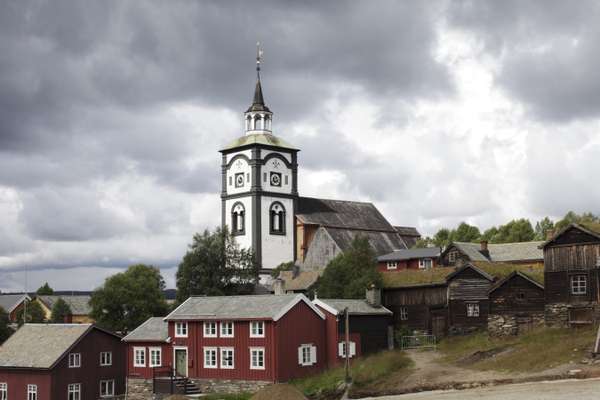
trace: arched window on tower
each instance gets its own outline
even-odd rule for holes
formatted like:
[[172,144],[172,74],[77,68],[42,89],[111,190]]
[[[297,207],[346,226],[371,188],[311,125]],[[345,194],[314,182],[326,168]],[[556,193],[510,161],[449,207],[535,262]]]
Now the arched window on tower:
[[266,114],[264,120],[264,129],[270,131],[271,129],[271,119],[270,115]]
[[245,209],[242,203],[238,202],[233,205],[231,213],[231,229],[233,235],[245,235]]
[[286,231],[285,228],[285,214],[286,214],[284,206],[278,202],[273,202],[270,207],[270,234],[285,235]]
[[258,130],[262,129],[262,123],[261,116],[257,114],[254,118],[254,130]]
[[251,130],[252,126],[252,117],[248,115],[246,118],[246,131],[247,131]]

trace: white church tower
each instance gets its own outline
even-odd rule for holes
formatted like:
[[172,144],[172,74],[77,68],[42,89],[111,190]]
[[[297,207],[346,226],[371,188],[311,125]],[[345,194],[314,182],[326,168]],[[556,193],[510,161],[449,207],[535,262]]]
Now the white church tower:
[[237,139],[221,150],[222,156],[222,225],[228,227],[241,247],[253,249],[264,274],[284,262],[294,261],[296,257],[295,238],[296,232],[294,218],[298,199],[297,178],[297,154],[299,150],[272,134],[272,113],[264,102],[260,78],[260,65],[262,52],[257,48],[257,80],[252,104],[244,114],[245,135]]

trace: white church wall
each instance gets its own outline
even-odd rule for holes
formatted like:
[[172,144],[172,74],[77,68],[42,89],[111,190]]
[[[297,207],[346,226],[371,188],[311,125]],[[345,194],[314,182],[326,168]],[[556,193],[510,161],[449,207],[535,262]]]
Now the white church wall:
[[[293,203],[292,199],[264,196],[261,201],[261,210],[262,256],[262,267],[270,269],[274,268],[283,262],[293,261],[294,256],[293,251],[294,247],[293,238],[294,223],[293,212]],[[276,201],[280,202],[285,207],[286,213],[285,225],[286,229],[285,235],[272,235],[270,232],[270,205]]]
[[247,150],[239,151],[234,153],[230,153],[226,155],[226,163],[229,163],[235,156],[240,154],[244,155],[249,159],[251,159],[251,150],[249,149]]
[[[251,169],[250,165],[246,159],[242,158],[236,159],[227,171],[226,175],[227,193],[230,194],[235,194],[247,192],[250,190],[251,184]],[[236,186],[236,180],[241,176],[243,180],[240,185]]]
[[278,154],[282,156],[290,163],[292,162],[292,158],[290,153],[287,153],[270,150],[260,150],[260,157],[261,159],[265,159],[269,154],[274,154],[272,153]]
[[[292,170],[286,166],[282,160],[276,158],[272,158],[262,167],[261,172],[262,186],[263,190],[278,193],[284,193],[288,194],[291,193],[292,185]],[[271,172],[281,174],[280,186],[273,185],[271,179]]]
[[231,232],[232,226],[232,213],[231,213],[233,205],[238,202],[242,203],[244,205],[245,213],[245,224],[244,235],[236,235],[235,238],[236,241],[241,248],[247,249],[252,247],[252,235],[253,224],[251,204],[251,197],[243,197],[245,198],[232,199],[226,200],[225,205],[225,214],[226,222]]

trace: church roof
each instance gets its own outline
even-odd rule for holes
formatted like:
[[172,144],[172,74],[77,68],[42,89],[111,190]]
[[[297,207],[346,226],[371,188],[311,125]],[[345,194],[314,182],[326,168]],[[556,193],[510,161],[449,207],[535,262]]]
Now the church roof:
[[298,149],[293,146],[282,139],[271,134],[264,133],[266,134],[252,134],[243,136],[238,138],[231,142],[222,149],[220,151],[222,152],[246,146],[259,145],[272,146],[291,150],[298,151]]
[[359,236],[367,238],[376,255],[379,256],[401,249],[406,249],[406,247],[400,236],[395,233],[391,232],[352,229],[325,227],[323,227],[338,246],[342,252],[349,249],[353,240]]

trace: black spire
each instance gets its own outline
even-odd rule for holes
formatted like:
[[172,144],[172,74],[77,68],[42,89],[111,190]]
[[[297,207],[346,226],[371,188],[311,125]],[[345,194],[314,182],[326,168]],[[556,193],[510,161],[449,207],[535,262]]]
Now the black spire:
[[252,104],[246,112],[259,111],[263,111],[270,112],[269,108],[264,104],[264,100],[262,90],[260,78],[260,66],[262,54],[262,50],[260,49],[260,45],[261,44],[257,43],[257,54],[256,61],[257,79],[254,96]]

